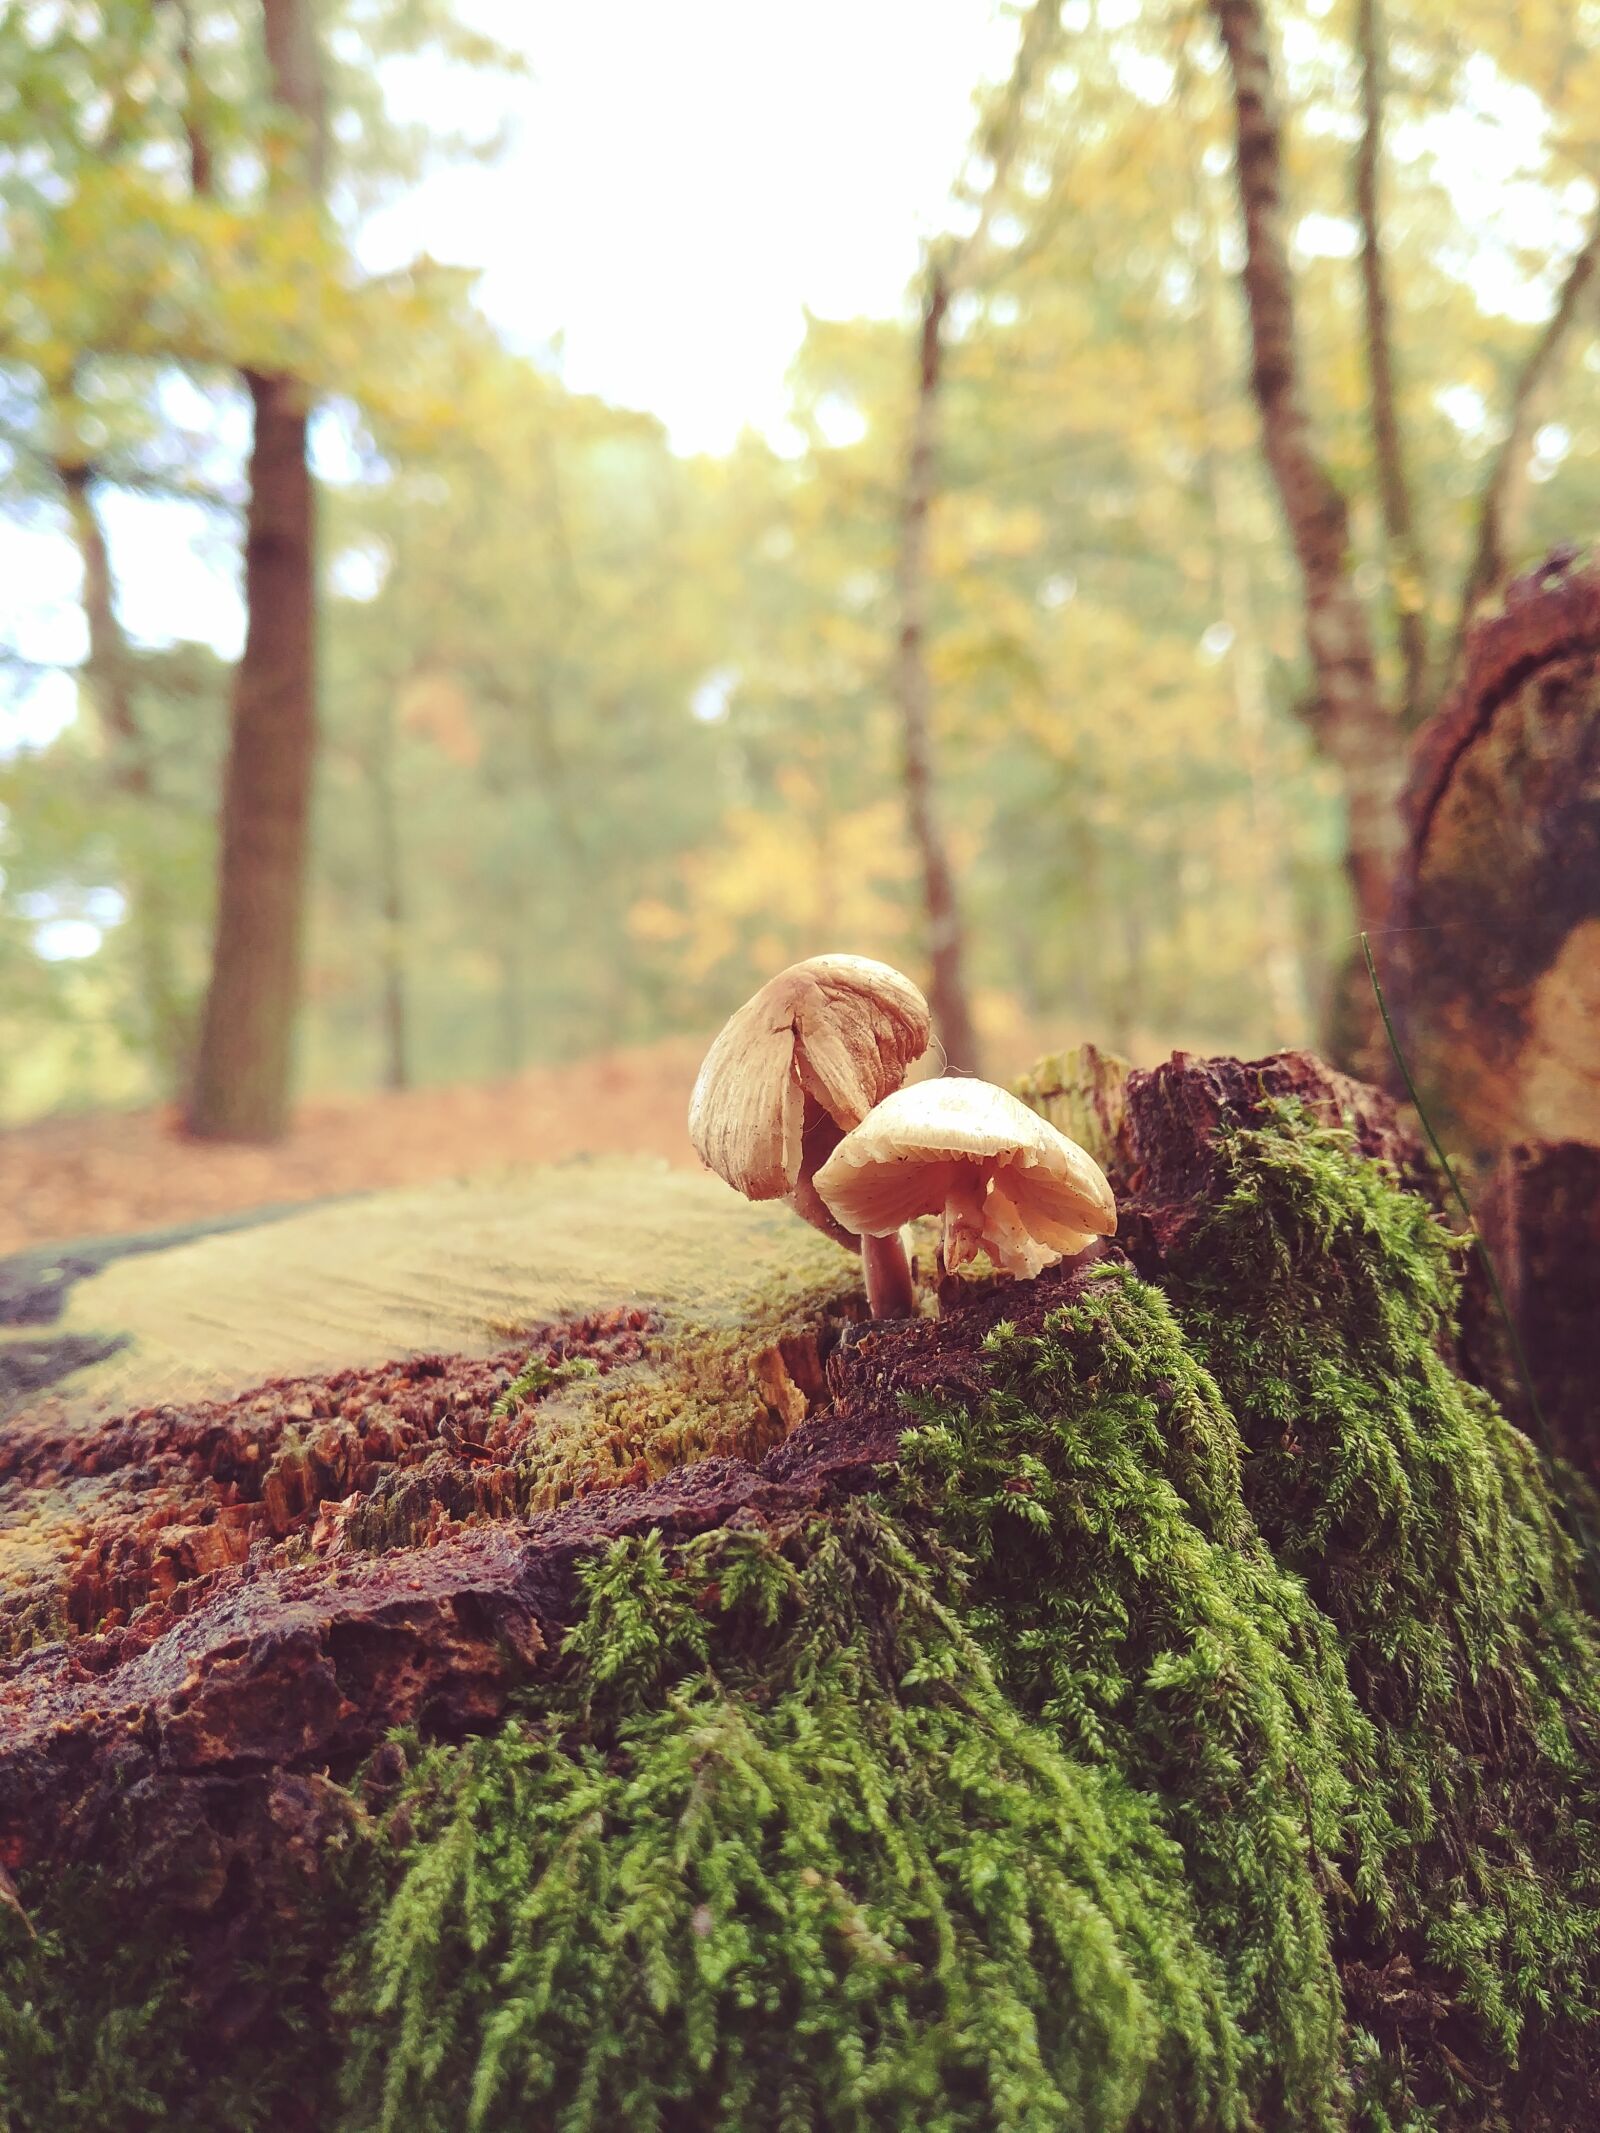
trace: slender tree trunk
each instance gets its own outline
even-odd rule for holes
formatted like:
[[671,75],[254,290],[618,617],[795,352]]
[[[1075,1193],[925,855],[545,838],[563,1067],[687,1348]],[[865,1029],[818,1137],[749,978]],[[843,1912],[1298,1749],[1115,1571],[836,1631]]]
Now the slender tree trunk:
[[1429,707],[1429,646],[1426,566],[1416,528],[1416,519],[1397,406],[1392,318],[1383,251],[1381,202],[1384,104],[1384,42],[1378,0],[1358,0],[1356,37],[1361,69],[1362,127],[1355,161],[1355,193],[1361,240],[1360,254],[1371,427],[1388,554],[1387,574],[1402,665],[1401,717],[1409,729],[1420,722]]
[[896,581],[899,620],[894,688],[901,716],[908,827],[920,863],[930,973],[928,995],[936,1032],[952,1068],[978,1073],[981,1059],[964,972],[964,934],[956,882],[938,812],[933,734],[933,696],[926,655],[928,616],[928,526],[937,486],[937,444],[944,361],[944,327],[952,293],[978,278],[991,247],[991,232],[1019,146],[1028,89],[1059,34],[1059,0],[1035,0],[1020,28],[1012,74],[979,138],[990,168],[970,235],[940,248],[928,262],[920,319],[915,388],[902,499]]
[[922,313],[917,384],[902,506],[897,576],[899,617],[895,688],[902,722],[908,824],[921,869],[930,966],[928,996],[936,1031],[951,1067],[976,1074],[981,1068],[979,1046],[971,1016],[963,967],[963,930],[953,871],[938,816],[934,788],[931,687],[925,650],[928,573],[928,522],[936,481],[936,437],[942,366],[942,331],[950,292],[937,264],[930,269]]
[[1571,262],[1550,317],[1529,354],[1513,388],[1504,439],[1494,459],[1480,499],[1474,552],[1463,590],[1452,667],[1458,666],[1466,633],[1477,611],[1497,594],[1512,571],[1514,548],[1526,513],[1532,441],[1548,393],[1600,267],[1600,214],[1598,210],[1585,240]]
[[200,78],[195,50],[191,0],[173,0],[178,23],[177,63],[184,90],[183,122],[190,167],[191,188],[197,197],[209,196],[213,183],[213,166],[209,142],[200,111]]
[[[315,672],[316,598],[315,497],[306,457],[308,417],[305,393],[294,378],[251,371],[244,374],[254,411],[245,558],[246,643],[234,682],[224,787],[212,969],[188,1114],[189,1131],[210,1139],[273,1140],[288,1127],[295,1027],[299,1008],[311,790],[316,743]],[[321,196],[326,132],[320,64],[310,0],[262,0],[264,44],[274,97],[300,123],[301,151],[291,185]]]
[[87,676],[95,708],[106,735],[110,787],[142,812],[139,828],[122,858],[130,905],[128,916],[146,1035],[164,1091],[176,1094],[187,1075],[192,1034],[191,1016],[177,972],[173,941],[178,915],[159,853],[149,856],[156,837],[147,812],[155,797],[147,745],[137,714],[133,655],[116,610],[114,582],[108,547],[94,497],[94,469],[88,465],[60,460],[54,468],[64,492],[83,571],[82,599],[88,638]]
[[131,652],[116,612],[114,586],[108,549],[92,492],[94,476],[92,466],[57,460],[54,470],[64,493],[83,572],[82,600],[88,639],[88,671],[95,697],[95,705],[110,744],[114,781],[121,791],[142,795],[149,792],[148,767],[134,705]]
[[[1309,716],[1320,747],[1339,774],[1347,810],[1346,866],[1358,926],[1373,927],[1383,923],[1400,843],[1398,796],[1403,767],[1403,732],[1382,698],[1368,623],[1349,576],[1347,503],[1318,457],[1301,378],[1296,341],[1293,283],[1284,228],[1283,153],[1264,13],[1259,0],[1210,0],[1229,60],[1236,116],[1238,189],[1246,239],[1243,284],[1252,345],[1252,386],[1260,415],[1264,450],[1301,570],[1305,633],[1313,680]],[[1355,1062],[1370,1041],[1376,1023],[1368,1000],[1351,975],[1328,1043],[1335,1054]]]
[[395,786],[395,738],[393,706],[384,705],[374,761],[373,789],[382,944],[380,960],[382,988],[383,1085],[390,1090],[404,1090],[411,1085],[408,1002],[406,991],[406,917],[402,849]]
[[[1218,254],[1218,225],[1207,181],[1197,158],[1192,171],[1196,217],[1201,233],[1197,249],[1201,301],[1199,325],[1199,398],[1204,440],[1204,470],[1213,523],[1218,602],[1231,636],[1228,669],[1241,763],[1245,773],[1261,942],[1262,983],[1272,1043],[1305,1042],[1315,1026],[1297,925],[1289,856],[1290,833],[1269,748],[1271,713],[1264,651],[1249,557],[1246,498],[1239,466],[1222,439],[1222,396],[1229,373],[1221,315],[1224,292]],[[1188,87],[1187,73],[1180,76],[1180,98]]]

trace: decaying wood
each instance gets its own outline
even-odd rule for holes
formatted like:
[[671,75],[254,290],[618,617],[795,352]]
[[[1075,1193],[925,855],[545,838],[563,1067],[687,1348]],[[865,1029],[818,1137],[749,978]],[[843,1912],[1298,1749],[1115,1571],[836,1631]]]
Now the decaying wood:
[[1600,571],[1590,559],[1560,553],[1510,587],[1503,611],[1479,624],[1468,641],[1465,671],[1455,693],[1418,736],[1405,803],[1407,843],[1397,886],[1393,931],[1383,943],[1397,1020],[1414,1072],[1459,1138],[1491,1153],[1521,1140],[1600,1140],[1600,1064],[1592,1038],[1600,1016]]
[[[1600,1483],[1600,1426],[1595,1403],[1596,1329],[1600,1327],[1600,1146],[1587,1142],[1521,1143],[1505,1151],[1477,1200],[1476,1219],[1496,1266],[1519,1335],[1551,1450]],[[1470,1268],[1462,1324],[1473,1374],[1492,1387],[1509,1412],[1535,1435],[1538,1428],[1504,1338],[1498,1307],[1478,1267]]]
[[[622,1479],[533,1517],[518,1516],[512,1462],[538,1415],[508,1421],[500,1398],[517,1354],[431,1356],[262,1386],[240,1396],[172,1402],[109,1421],[57,1404],[12,1419],[0,1449],[0,1506],[23,1522],[79,1477],[63,1606],[72,1631],[0,1657],[0,1858],[28,1867],[108,1856],[203,1913],[265,1901],[316,1852],[328,1816],[349,1810],[339,1786],[397,1724],[453,1732],[491,1724],[518,1682],[547,1664],[575,1615],[578,1559],[612,1536],[655,1529],[673,1540],[735,1521],[781,1524],[885,1483],[916,1396],[980,1381],[981,1338],[1000,1316],[1040,1319],[1070,1297],[1086,1270],[1068,1261],[1029,1283],[980,1287],[949,1317],[874,1326],[847,1340],[840,1322],[765,1359],[787,1433],[763,1458],[707,1457],[654,1481]],[[1186,1057],[1128,1078],[1124,1101],[1104,1111],[1106,1158],[1123,1192],[1128,1255],[1153,1276],[1217,1189],[1215,1128],[1258,1119],[1279,1098],[1351,1127],[1363,1151],[1418,1176],[1421,1156],[1387,1098],[1290,1051],[1256,1062]],[[541,1331],[603,1373],[628,1366],[649,1330],[649,1313],[623,1309]],[[387,1502],[432,1545],[351,1546],[350,1525]],[[30,1601],[13,1574],[1,1629]]]

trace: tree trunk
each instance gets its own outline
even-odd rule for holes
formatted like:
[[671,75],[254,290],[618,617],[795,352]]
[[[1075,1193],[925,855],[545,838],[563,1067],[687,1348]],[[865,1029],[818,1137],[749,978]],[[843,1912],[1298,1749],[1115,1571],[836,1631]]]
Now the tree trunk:
[[1384,98],[1384,47],[1378,0],[1358,0],[1356,37],[1360,61],[1363,123],[1355,162],[1355,193],[1360,233],[1364,322],[1373,445],[1387,544],[1387,573],[1403,672],[1401,716],[1408,729],[1419,723],[1428,705],[1429,647],[1427,613],[1427,575],[1418,535],[1397,407],[1392,320],[1383,252],[1381,204]]
[[1289,828],[1268,746],[1271,717],[1265,658],[1248,551],[1247,501],[1238,464],[1223,442],[1221,397],[1228,374],[1221,320],[1222,291],[1217,249],[1217,223],[1198,158],[1193,169],[1196,208],[1201,234],[1197,251],[1201,291],[1199,400],[1205,441],[1204,470],[1215,538],[1216,588],[1221,615],[1231,634],[1228,667],[1241,765],[1245,773],[1250,830],[1255,862],[1262,987],[1273,1044],[1303,1042],[1310,1036],[1314,1020],[1298,934],[1289,855]]
[[382,946],[380,959],[382,987],[383,1085],[390,1090],[404,1090],[411,1085],[408,1004],[406,994],[405,889],[395,783],[395,738],[393,706],[388,704],[383,708],[374,765],[373,788]]
[[183,122],[190,169],[191,189],[197,197],[208,196],[212,191],[214,176],[213,161],[200,107],[201,83],[195,48],[193,17],[190,0],[175,0],[179,26],[176,59],[184,91]]
[[1399,838],[1397,800],[1401,762],[1399,728],[1382,700],[1368,624],[1348,574],[1347,504],[1318,457],[1301,378],[1296,341],[1293,285],[1284,228],[1283,155],[1265,22],[1260,0],[1212,0],[1232,76],[1237,132],[1237,180],[1245,234],[1244,290],[1252,344],[1252,386],[1261,417],[1264,451],[1283,509],[1302,575],[1305,632],[1313,679],[1310,717],[1321,748],[1339,772],[1347,809],[1347,869],[1359,925],[1375,926],[1384,915]]
[[896,688],[902,723],[908,823],[921,868],[930,968],[928,995],[936,1032],[951,1067],[973,1074],[981,1070],[980,1050],[970,1011],[963,966],[963,929],[953,872],[936,808],[931,728],[932,693],[925,655],[928,521],[935,486],[938,402],[942,373],[942,330],[950,293],[941,269],[934,265],[929,274],[922,315],[917,382],[903,503],[897,577],[899,613]]
[[87,667],[98,714],[109,741],[113,780],[120,790],[140,795],[149,793],[148,769],[134,707],[131,654],[117,613],[109,552],[92,493],[94,476],[92,466],[61,460],[54,467],[64,493],[83,572],[82,600],[88,641]]
[[[113,790],[146,815],[154,798],[153,775],[136,707],[133,656],[116,610],[113,568],[95,500],[93,466],[61,460],[54,467],[65,496],[83,571],[82,599],[88,638],[87,677],[96,712],[106,736],[109,781]],[[172,939],[178,916],[159,853],[151,858],[153,822],[140,821],[145,836],[136,835],[122,860],[129,901],[128,925],[133,944],[145,1034],[164,1094],[177,1095],[188,1073],[192,1018],[177,972]]]
[[[244,373],[254,412],[245,557],[246,644],[234,681],[223,804],[212,968],[188,1113],[188,1129],[199,1137],[261,1141],[279,1138],[289,1123],[295,1025],[299,1009],[310,804],[316,741],[316,599],[315,496],[306,457],[308,414],[304,390],[291,376]],[[320,197],[324,181],[326,122],[319,53],[309,0],[262,0],[264,50],[274,97],[300,124],[299,152],[283,182],[288,191]]]
[[956,884],[938,813],[932,732],[933,702],[925,651],[928,597],[928,521],[937,486],[937,442],[944,353],[943,330],[952,293],[977,278],[990,247],[992,226],[1019,146],[1028,89],[1060,32],[1057,0],[1035,0],[1021,26],[1012,73],[978,139],[989,166],[973,229],[965,238],[942,246],[928,264],[921,311],[915,389],[902,502],[896,580],[899,623],[894,689],[901,714],[908,823],[921,868],[930,971],[928,995],[936,1032],[950,1066],[972,1074],[981,1071],[981,1057],[964,974],[964,933]]
[[234,681],[229,752],[225,768],[213,965],[188,1116],[189,1130],[200,1137],[264,1141],[279,1138],[288,1124],[294,1029],[299,1001],[310,800],[315,743],[315,498],[306,456],[307,412],[294,380],[250,373],[246,380],[255,412],[245,558],[246,644]]
[[1542,406],[1600,264],[1600,215],[1598,211],[1584,242],[1570,264],[1554,309],[1514,385],[1505,436],[1492,464],[1480,501],[1474,553],[1463,590],[1450,679],[1459,668],[1468,629],[1479,610],[1500,591],[1513,566],[1512,554],[1526,510],[1532,442]]
[[1558,552],[1544,567],[1512,583],[1503,612],[1484,618],[1471,633],[1462,681],[1450,701],[1419,733],[1406,800],[1409,841],[1397,882],[1394,934],[1388,945],[1392,1003],[1412,1070],[1453,1144],[1491,1155],[1520,1140],[1600,1142],[1600,1065],[1594,1040],[1600,1007],[1600,563]]

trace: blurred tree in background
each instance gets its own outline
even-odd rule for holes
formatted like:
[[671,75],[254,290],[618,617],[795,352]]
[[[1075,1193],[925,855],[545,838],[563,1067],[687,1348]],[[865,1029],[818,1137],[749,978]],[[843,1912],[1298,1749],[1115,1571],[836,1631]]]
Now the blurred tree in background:
[[[1261,1048],[1327,1031],[1356,916],[1376,918],[1405,735],[1449,683],[1463,611],[1494,595],[1509,568],[1592,523],[1600,482],[1594,326],[1600,42],[1582,9],[1369,1],[1053,4],[1018,16],[1018,71],[979,101],[971,161],[900,320],[813,320],[792,374],[793,449],[748,436],[725,458],[675,456],[656,421],[585,398],[495,340],[458,275],[361,273],[351,239],[371,201],[405,186],[428,145],[383,121],[382,56],[435,38],[457,61],[501,63],[445,6],[317,7],[328,168],[311,183],[306,119],[271,91],[260,5],[12,8],[0,27],[0,175],[9,244],[0,265],[0,393],[6,510],[77,538],[88,636],[77,719],[46,747],[0,761],[0,1107],[189,1092],[216,915],[211,885],[229,720],[248,684],[201,648],[141,649],[116,626],[116,494],[173,498],[240,541],[252,493],[238,472],[244,378],[291,379],[319,479],[321,742],[310,838],[305,1080],[359,1086],[478,1076],[712,1022],[782,960],[836,946],[885,955],[928,978],[942,920],[906,782],[907,589],[930,793],[966,935],[961,994],[994,1065],[1039,1039]],[[1509,213],[1486,221],[1464,176],[1510,111],[1526,144]],[[34,953],[40,925],[79,916],[103,927],[97,955],[49,963]],[[915,474],[931,304],[937,296],[936,449]],[[221,1049],[197,1085],[202,1109],[247,1079]],[[278,978],[265,1021],[286,1036],[292,989]],[[919,545],[907,570],[908,507],[921,486]]]

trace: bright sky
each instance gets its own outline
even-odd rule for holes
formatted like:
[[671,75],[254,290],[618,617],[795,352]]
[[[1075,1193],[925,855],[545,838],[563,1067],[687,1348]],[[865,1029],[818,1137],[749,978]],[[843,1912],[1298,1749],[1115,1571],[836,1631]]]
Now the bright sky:
[[[608,0],[604,7],[561,0],[478,0],[473,17],[526,54],[533,76],[512,91],[519,139],[496,171],[441,171],[373,240],[390,258],[418,248],[486,269],[481,300],[509,336],[530,349],[563,335],[564,375],[572,387],[660,413],[680,450],[725,450],[747,422],[774,429],[783,417],[785,371],[802,335],[804,307],[833,317],[894,311],[916,262],[919,237],[940,223],[972,129],[974,89],[1008,66],[1016,25],[985,0]],[[433,81],[423,87],[421,109],[448,124]]]
[[[396,106],[436,127],[482,132],[504,110],[515,134],[498,165],[444,166],[370,227],[363,248],[375,268],[421,252],[483,270],[479,299],[515,346],[554,357],[571,387],[660,414],[680,451],[724,451],[746,425],[781,432],[787,368],[800,343],[806,308],[830,316],[892,313],[901,301],[923,235],[940,224],[971,132],[974,89],[1008,66],[1016,26],[986,0],[611,0],[475,0],[473,19],[526,56],[531,76],[501,87],[420,68],[395,70]],[[126,497],[115,501],[109,523],[124,622],[143,642],[201,637],[232,657],[243,639],[234,557],[200,515]],[[0,580],[13,595],[0,628],[26,659],[70,666],[83,654],[76,557],[65,537],[0,521]],[[46,739],[73,715],[75,687],[58,673],[0,710],[0,750]]]
[[[787,368],[800,342],[806,308],[827,316],[892,313],[901,302],[923,236],[943,223],[971,132],[974,89],[1008,68],[1016,23],[989,0],[544,0],[469,0],[475,20],[526,55],[530,77],[503,85],[423,67],[395,68],[390,89],[405,115],[479,134],[504,115],[513,123],[511,148],[497,166],[444,166],[368,228],[363,247],[375,268],[422,251],[481,270],[480,300],[513,344],[558,360],[570,386],[658,413],[681,451],[722,451],[747,424],[781,436]],[[232,657],[243,639],[235,553],[201,513],[124,497],[111,506],[110,531],[125,623],[144,642],[200,637]],[[28,659],[68,667],[83,656],[76,556],[65,537],[0,520],[0,583],[9,589],[0,634]],[[1531,121],[1508,106],[1490,128],[1447,113],[1471,132],[1446,159],[1465,185],[1476,170],[1498,199],[1510,200],[1538,143]],[[76,706],[71,677],[56,672],[18,701],[0,694],[0,752],[57,732]],[[1348,227],[1322,216],[1334,250],[1354,242]],[[173,406],[173,419],[198,425],[199,410]],[[1535,316],[1548,295],[1523,287]],[[1532,236],[1519,203],[1518,238]],[[1587,201],[1569,204],[1574,230]],[[1550,216],[1542,193],[1527,207]]]

